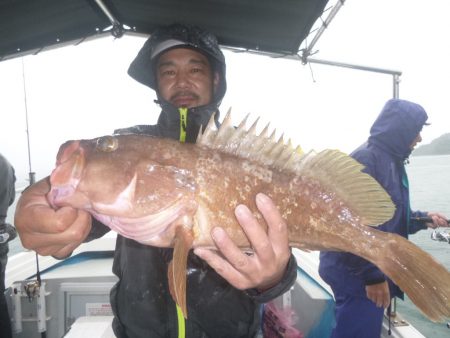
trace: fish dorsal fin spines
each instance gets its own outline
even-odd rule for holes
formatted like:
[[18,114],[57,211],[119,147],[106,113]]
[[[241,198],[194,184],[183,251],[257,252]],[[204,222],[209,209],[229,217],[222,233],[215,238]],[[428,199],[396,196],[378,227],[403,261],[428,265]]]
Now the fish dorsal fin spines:
[[250,160],[255,161],[265,165],[269,165],[274,168],[294,172],[297,163],[301,157],[302,152],[300,147],[294,149],[290,140],[285,144],[283,134],[276,142],[275,135],[275,130],[269,135],[269,123],[258,135],[256,130],[259,120],[259,118],[253,123],[249,129],[246,129],[246,125],[249,115],[247,115],[238,127],[234,127],[231,121],[231,108],[227,113],[219,129],[216,128],[213,115],[204,131],[201,130],[197,138],[197,144],[210,149],[215,149]]
[[275,136],[275,129],[268,137],[268,124],[258,136],[256,130],[258,120],[247,130],[246,125],[249,115],[235,128],[231,123],[231,108],[227,113],[221,126],[218,131],[212,116],[205,130],[199,133],[197,144],[210,149],[214,149],[259,163],[280,171],[288,172],[295,175],[304,176],[318,181],[324,188],[337,193],[351,208],[360,217],[362,222],[367,225],[377,225],[383,223],[392,218],[395,208],[390,197],[370,175],[362,172],[363,166],[358,162],[346,154],[337,150],[324,150],[318,153],[311,151],[305,154],[298,145],[295,149],[290,140],[285,144],[283,135],[276,141]]

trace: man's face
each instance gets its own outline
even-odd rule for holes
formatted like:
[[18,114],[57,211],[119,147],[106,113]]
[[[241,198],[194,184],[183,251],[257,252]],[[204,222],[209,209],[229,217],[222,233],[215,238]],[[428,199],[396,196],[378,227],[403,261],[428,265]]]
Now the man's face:
[[175,48],[164,53],[159,57],[156,68],[156,72],[159,95],[164,99],[177,107],[183,107],[190,108],[208,104],[212,101],[214,93],[219,83],[219,73],[213,74],[211,66],[207,57],[200,53],[194,50],[186,48]]
[[421,142],[422,140],[421,134],[419,133],[413,141],[410,147],[411,150],[413,150],[417,144]]

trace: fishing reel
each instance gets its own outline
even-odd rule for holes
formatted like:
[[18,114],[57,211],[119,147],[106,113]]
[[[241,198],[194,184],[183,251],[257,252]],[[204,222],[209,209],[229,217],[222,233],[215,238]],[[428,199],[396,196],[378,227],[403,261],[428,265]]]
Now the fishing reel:
[[450,244],[450,232],[440,231],[436,229],[431,233],[431,239],[437,241],[446,242]]
[[0,224],[0,244],[3,244],[8,242],[14,239],[17,235],[17,233],[15,227],[8,223],[2,223],[4,224]]
[[[431,234],[431,238],[432,240],[446,242],[450,244],[450,232],[436,229],[435,228]],[[412,220],[424,223],[431,223],[434,221],[429,217],[412,217],[411,220]],[[447,222],[450,227],[450,221],[447,221]]]

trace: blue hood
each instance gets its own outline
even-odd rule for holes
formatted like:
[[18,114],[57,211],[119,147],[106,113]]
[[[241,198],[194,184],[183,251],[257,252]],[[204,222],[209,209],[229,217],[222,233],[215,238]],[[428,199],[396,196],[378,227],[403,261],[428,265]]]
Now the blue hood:
[[370,131],[369,144],[374,144],[402,160],[406,159],[410,155],[411,151],[410,146],[420,132],[425,124],[428,117],[424,109],[419,105],[409,101],[397,99],[391,99],[386,104],[372,126]]

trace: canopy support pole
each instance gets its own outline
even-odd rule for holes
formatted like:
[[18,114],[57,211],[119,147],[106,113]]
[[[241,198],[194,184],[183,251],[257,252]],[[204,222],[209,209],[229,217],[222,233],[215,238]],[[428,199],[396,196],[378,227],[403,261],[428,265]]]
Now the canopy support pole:
[[115,38],[119,38],[123,36],[124,32],[122,25],[115,17],[104,3],[102,0],[95,0],[96,3],[109,20],[112,26],[111,33]]
[[306,64],[306,60],[311,54],[311,52],[314,47],[321,36],[325,30],[329,25],[345,2],[345,0],[338,0],[336,4],[332,7],[330,14],[328,16],[322,24],[315,35],[312,40],[306,48],[302,50],[302,60],[303,58]]

